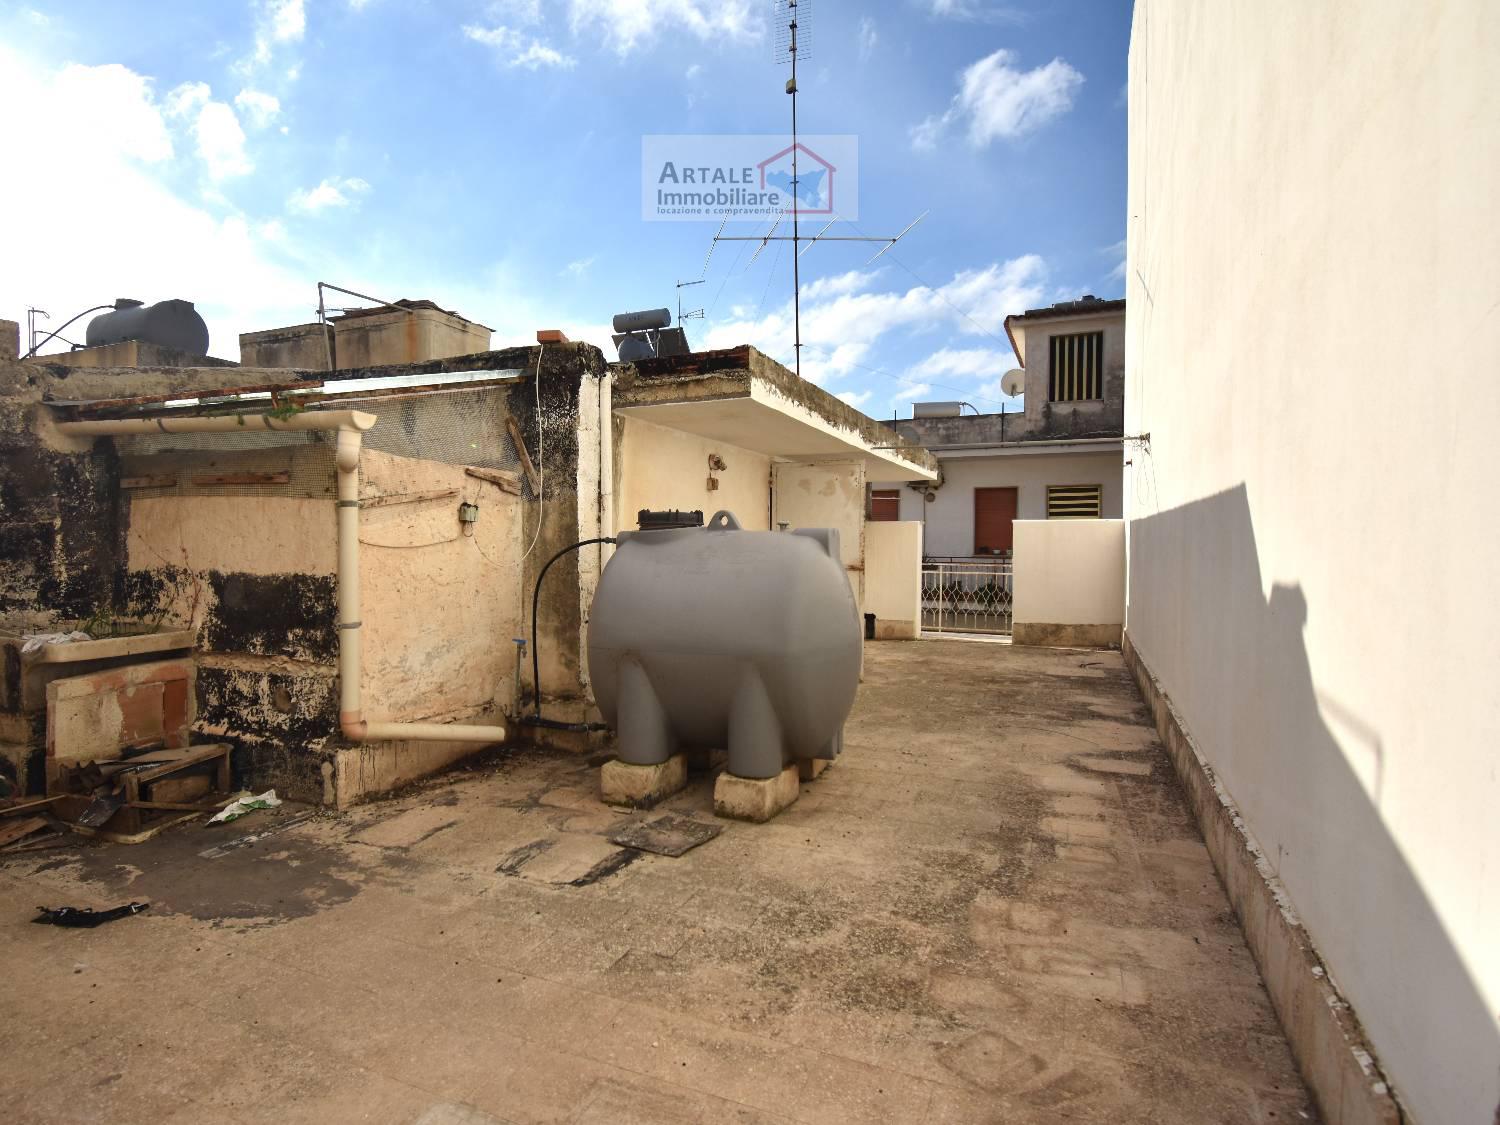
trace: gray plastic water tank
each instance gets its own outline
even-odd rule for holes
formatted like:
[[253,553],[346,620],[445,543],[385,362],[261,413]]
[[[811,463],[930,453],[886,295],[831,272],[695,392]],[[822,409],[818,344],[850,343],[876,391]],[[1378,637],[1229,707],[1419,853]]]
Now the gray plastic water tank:
[[90,321],[86,331],[86,344],[90,347],[106,345],[132,340],[145,342],[199,356],[207,355],[209,336],[206,322],[196,311],[192,302],[177,299],[161,301],[148,306],[139,301],[122,298],[117,300],[113,311],[101,314]]
[[601,575],[588,622],[588,659],[595,696],[603,716],[618,732],[620,758],[630,764],[653,765],[684,748],[728,749],[730,773],[747,778],[772,778],[794,759],[835,758],[842,748],[842,729],[857,694],[862,645],[858,607],[840,557],[838,532],[833,529],[800,529],[788,533],[743,530],[732,515],[721,510],[706,527],[620,533],[618,548]]

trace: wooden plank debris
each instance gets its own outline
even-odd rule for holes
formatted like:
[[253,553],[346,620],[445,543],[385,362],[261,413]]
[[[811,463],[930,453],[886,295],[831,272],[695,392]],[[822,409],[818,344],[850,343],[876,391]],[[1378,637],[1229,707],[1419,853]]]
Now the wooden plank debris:
[[458,488],[451,488],[407,493],[388,493],[360,500],[361,509],[371,509],[388,506],[429,501],[451,497],[460,493]]
[[540,496],[540,479],[537,471],[531,459],[519,427],[514,418],[508,416],[506,422],[508,431],[514,444],[523,469],[534,495]]
[[290,472],[284,471],[254,472],[247,471],[217,474],[205,474],[192,477],[192,484],[199,487],[287,484],[290,482]]
[[138,489],[175,487],[178,480],[176,473],[166,473],[164,474],[146,475],[126,477],[122,478],[120,484],[121,488],[127,490]]
[[46,817],[35,816],[8,822],[0,826],[0,848],[8,845],[49,826],[49,821]]
[[471,466],[465,468],[466,475],[498,485],[505,492],[519,496],[522,492],[520,478],[518,474],[506,471]]

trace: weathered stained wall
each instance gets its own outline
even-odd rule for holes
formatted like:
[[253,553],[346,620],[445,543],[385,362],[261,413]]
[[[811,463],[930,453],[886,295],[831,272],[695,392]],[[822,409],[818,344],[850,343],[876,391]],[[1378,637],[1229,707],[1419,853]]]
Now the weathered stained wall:
[[[200,626],[198,734],[235,742],[238,782],[276,786],[299,797],[340,799],[388,787],[476,748],[471,744],[346,744],[338,732],[332,447],[322,438],[293,447],[234,449],[232,439],[68,442],[40,438],[54,412],[41,405],[42,398],[189,397],[195,390],[296,381],[306,373],[257,369],[93,371],[30,363],[0,366],[0,439],[10,454],[0,466],[0,605],[10,618],[25,609],[38,621],[103,613]],[[603,356],[586,345],[557,345],[445,359],[406,367],[344,370],[336,379],[472,371],[495,372],[488,389],[367,398],[351,403],[382,418],[366,442],[362,544],[366,633],[365,691],[372,719],[499,720],[514,698],[514,636],[524,633],[533,578],[546,559],[578,537],[608,481],[594,464],[591,478],[579,469],[581,443],[599,457],[600,427],[580,443],[580,403],[585,389],[598,415]],[[550,571],[540,615],[544,686],[553,706],[582,707],[582,587],[577,557],[565,556]],[[520,497],[463,472],[462,461],[517,467],[506,418],[513,419],[541,475],[541,503],[528,485]],[[480,506],[472,538],[458,525],[456,507],[465,499]],[[540,410],[533,377],[541,359]],[[465,396],[484,395],[477,408]]]
[[[1230,0],[1210,5],[1136,0],[1130,62],[1128,431],[1151,437],[1128,471],[1129,638],[1227,795],[1369,1038],[1387,1077],[1417,1122],[1492,1122],[1500,1101],[1500,834],[1497,760],[1500,537],[1494,521],[1494,419],[1500,415],[1500,65],[1500,7],[1491,0],[1437,0],[1419,5]],[[1273,999],[1289,967],[1263,963]],[[1392,409],[1408,401],[1420,409],[1394,427]]]
[[779,462],[773,466],[773,491],[772,520],[778,524],[785,522],[792,528],[834,528],[840,533],[840,550],[856,599],[863,604],[865,556],[864,532],[866,524],[865,495],[865,465],[861,462],[822,462],[815,464]]
[[111,610],[117,591],[120,527],[115,506],[120,466],[108,446],[79,454],[52,448],[37,435],[42,387],[49,381],[46,370],[31,364],[0,362],[0,615],[41,624],[59,621],[80,621]]
[[[398,501],[364,509],[361,516],[362,612],[366,648],[363,684],[368,719],[386,721],[426,721],[467,720],[498,705],[510,708],[514,686],[513,638],[520,629],[516,592],[520,587],[521,499],[486,481],[467,475],[462,467],[430,462],[414,465],[372,450],[362,457],[361,494],[367,505],[376,497]],[[459,503],[473,503],[479,508],[478,521],[466,527],[456,519]],[[423,498],[451,490],[455,494]]]
[[[1122,432],[1125,389],[1125,317],[1120,311],[1093,315],[1011,322],[1026,357],[1024,411],[1020,418],[1006,418],[1008,437],[1025,439],[1117,435]],[[1102,399],[1098,400],[1049,402],[1050,340],[1053,336],[1102,330],[1104,343]]]
[[[336,528],[332,497],[196,490],[207,494],[183,494],[182,484],[127,492],[122,500],[125,526],[126,614],[199,629],[197,733],[235,744],[235,774],[249,784],[272,785],[305,799],[322,799],[321,765],[339,745],[335,613]],[[245,462],[231,453],[200,451],[125,456],[130,472],[185,482]],[[298,480],[331,476],[331,466],[315,447],[297,453]],[[226,435],[223,448],[232,451],[235,435]]]
[[[635,527],[640,509],[703,510],[706,520],[718,509],[732,510],[744,528],[763,530],[770,528],[770,457],[630,417],[623,417],[618,439],[620,472],[615,491],[615,528],[627,530]],[[720,486],[711,492],[707,487],[709,454],[719,454],[727,468],[713,473]]]
[[317,322],[240,334],[239,341],[241,362],[248,366],[329,370],[329,358],[338,369],[408,364],[489,352],[491,329],[437,309],[421,308],[403,312],[394,310],[333,317],[327,329]]
[[113,344],[82,348],[70,351],[52,353],[27,362],[83,368],[237,366],[229,361],[195,354],[143,341],[129,340]]

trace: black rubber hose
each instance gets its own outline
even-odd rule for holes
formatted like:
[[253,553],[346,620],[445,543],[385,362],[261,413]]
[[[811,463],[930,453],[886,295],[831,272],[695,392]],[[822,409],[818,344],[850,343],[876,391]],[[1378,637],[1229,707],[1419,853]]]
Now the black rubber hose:
[[80,318],[90,313],[108,309],[114,309],[115,305],[102,305],[87,309],[75,315],[58,328],[33,345],[23,358],[30,358],[35,355],[39,348],[47,343]]
[[[537,620],[540,590],[546,574],[552,565],[566,554],[588,545],[606,543],[613,544],[618,542],[614,537],[597,537],[576,542],[562,549],[549,559],[539,573],[534,588],[532,605],[531,634],[534,692],[533,725],[548,725],[541,719],[539,660],[537,644]],[[562,729],[574,729],[575,725],[568,725]]]

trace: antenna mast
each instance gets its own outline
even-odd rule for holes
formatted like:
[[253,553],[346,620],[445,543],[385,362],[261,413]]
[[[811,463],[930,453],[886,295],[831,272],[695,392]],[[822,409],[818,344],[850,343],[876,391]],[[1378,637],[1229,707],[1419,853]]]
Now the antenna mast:
[[701,278],[696,280],[684,281],[680,280],[676,281],[677,297],[677,322],[679,327],[685,319],[697,318],[701,319],[705,317],[705,311],[702,307],[684,313],[682,290],[686,287],[704,284],[707,279]]
[[792,234],[776,235],[785,212],[779,215],[766,235],[729,236],[723,235],[724,222],[712,241],[752,241],[761,243],[751,259],[752,263],[770,241],[789,241],[793,243],[794,361],[796,374],[801,377],[800,361],[802,344],[800,334],[800,257],[814,243],[821,241],[876,242],[886,244],[867,264],[888,250],[927,216],[925,212],[894,237],[827,235],[827,230],[839,219],[836,215],[813,237],[804,240],[800,234],[800,214],[802,203],[800,196],[797,65],[800,56],[809,55],[811,0],[772,0],[776,61],[790,63],[790,76],[784,89],[791,98],[791,156],[792,160],[791,199]]
[[794,278],[794,361],[796,374],[800,378],[800,353],[801,349],[800,330],[800,210],[798,160],[797,90],[798,24],[798,0],[786,0],[787,23],[789,34],[788,52],[790,60],[791,72],[786,89],[791,98],[791,106],[793,237],[794,251],[792,258]]

